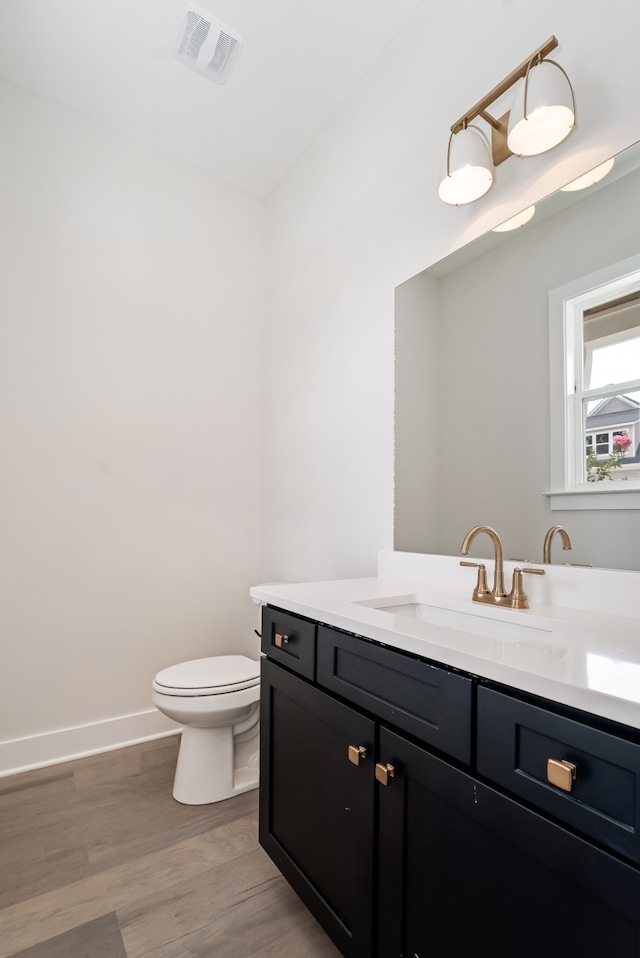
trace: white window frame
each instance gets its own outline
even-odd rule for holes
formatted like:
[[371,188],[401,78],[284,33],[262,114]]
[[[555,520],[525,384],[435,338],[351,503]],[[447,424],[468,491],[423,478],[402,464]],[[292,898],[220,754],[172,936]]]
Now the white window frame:
[[[582,481],[585,443],[582,411],[583,385],[583,315],[586,310],[640,290],[640,254],[551,291],[549,297],[550,399],[550,491],[546,493],[553,510],[640,509],[640,480],[592,483]],[[613,391],[610,387],[588,391],[589,397],[600,398],[637,390],[637,383],[617,383]]]

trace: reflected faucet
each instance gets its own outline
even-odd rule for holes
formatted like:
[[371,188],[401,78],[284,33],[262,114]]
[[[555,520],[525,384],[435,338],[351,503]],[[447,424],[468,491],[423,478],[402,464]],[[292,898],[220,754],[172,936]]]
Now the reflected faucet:
[[560,535],[563,545],[563,550],[572,550],[572,545],[569,536],[564,527],[559,524],[550,528],[546,534],[543,549],[543,564],[551,564],[551,547],[552,541],[556,534]]
[[460,549],[460,555],[468,555],[471,544],[478,534],[485,533],[491,538],[494,547],[495,561],[493,589],[489,592],[486,583],[484,564],[462,562],[461,564],[479,568],[478,583],[472,597],[477,601],[489,602],[501,604],[506,602],[507,597],[504,585],[503,546],[498,533],[491,527],[483,525],[477,525],[466,534]]

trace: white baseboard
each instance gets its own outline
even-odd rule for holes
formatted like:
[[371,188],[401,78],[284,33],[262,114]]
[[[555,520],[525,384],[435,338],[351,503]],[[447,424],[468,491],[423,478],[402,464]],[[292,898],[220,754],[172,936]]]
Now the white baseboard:
[[68,761],[90,755],[112,750],[141,742],[179,733],[182,729],[156,709],[118,717],[84,725],[0,742],[0,777]]

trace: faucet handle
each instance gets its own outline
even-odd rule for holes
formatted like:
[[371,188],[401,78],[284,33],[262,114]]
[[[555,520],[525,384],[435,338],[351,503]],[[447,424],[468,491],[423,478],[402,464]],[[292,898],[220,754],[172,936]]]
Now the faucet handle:
[[472,595],[475,597],[489,594],[486,575],[486,564],[467,561],[460,561],[460,566],[478,568],[478,577],[476,586]]
[[522,574],[545,575],[545,570],[537,568],[520,568],[516,567],[513,571],[513,576],[512,589],[508,597],[512,608],[521,609],[529,608],[528,598],[524,590]]

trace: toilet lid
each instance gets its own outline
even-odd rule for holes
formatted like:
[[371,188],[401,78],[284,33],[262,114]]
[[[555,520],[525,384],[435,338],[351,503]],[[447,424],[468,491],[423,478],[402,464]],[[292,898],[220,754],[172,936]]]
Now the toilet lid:
[[237,691],[258,685],[260,680],[260,663],[244,656],[236,655],[228,655],[192,660],[168,667],[157,674],[152,686],[157,691],[178,696],[186,696],[220,694],[233,691]]

